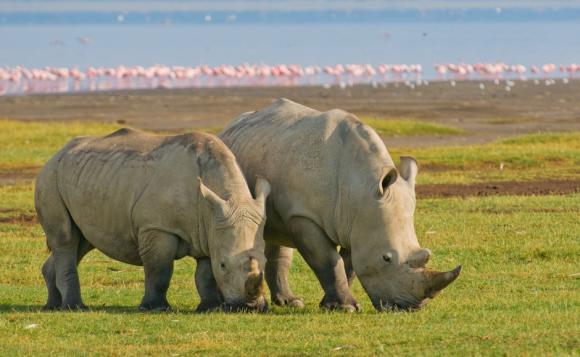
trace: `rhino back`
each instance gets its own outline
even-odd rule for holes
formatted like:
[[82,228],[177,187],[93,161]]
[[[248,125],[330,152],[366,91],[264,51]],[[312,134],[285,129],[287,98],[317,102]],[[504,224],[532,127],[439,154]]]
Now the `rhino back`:
[[145,226],[175,233],[190,244],[192,236],[197,237],[197,220],[193,218],[199,215],[198,176],[210,176],[207,186],[223,194],[225,190],[215,178],[220,173],[207,173],[200,169],[204,150],[218,139],[209,135],[196,133],[177,136],[154,136],[127,129],[122,129],[110,135],[98,138],[86,138],[73,145],[61,158],[58,166],[57,179],[60,194],[73,219],[88,240],[100,250],[112,257],[130,263],[136,263],[137,237],[140,230]]
[[284,233],[286,224],[294,216],[307,217],[321,226],[332,240],[339,244],[348,229],[349,210],[356,210],[358,204],[371,196],[371,186],[377,184],[385,167],[394,165],[382,141],[374,131],[361,123],[355,116],[340,110],[333,110],[323,113],[285,99],[280,99],[262,111],[242,115],[225,128],[220,137],[236,155],[244,172],[252,185],[252,178],[259,175],[269,179],[272,185],[272,192],[268,201],[268,226]]

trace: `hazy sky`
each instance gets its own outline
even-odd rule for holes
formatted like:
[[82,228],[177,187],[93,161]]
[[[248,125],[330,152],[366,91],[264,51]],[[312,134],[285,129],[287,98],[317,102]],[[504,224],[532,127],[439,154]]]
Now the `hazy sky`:
[[580,7],[580,1],[552,0],[390,0],[386,1],[368,0],[295,0],[276,0],[270,1],[250,0],[246,1],[236,0],[171,0],[167,1],[155,0],[29,0],[22,1],[10,0],[2,0],[0,4],[0,12],[31,12],[94,11],[137,11],[141,12],[152,11],[236,11],[253,10],[276,11],[335,10],[339,11],[356,10],[391,9],[440,9],[507,8],[547,8]]

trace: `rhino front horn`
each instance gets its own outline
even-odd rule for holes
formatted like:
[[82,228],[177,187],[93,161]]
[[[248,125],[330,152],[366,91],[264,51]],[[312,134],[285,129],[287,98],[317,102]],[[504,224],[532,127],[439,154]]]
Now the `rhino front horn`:
[[249,274],[245,284],[247,298],[254,299],[259,296],[263,295],[264,283],[264,275],[261,271],[258,273],[253,273]]
[[428,281],[428,286],[425,291],[426,297],[433,298],[442,290],[452,283],[460,275],[462,268],[461,264],[454,269],[450,271],[446,272],[438,272],[433,274]]

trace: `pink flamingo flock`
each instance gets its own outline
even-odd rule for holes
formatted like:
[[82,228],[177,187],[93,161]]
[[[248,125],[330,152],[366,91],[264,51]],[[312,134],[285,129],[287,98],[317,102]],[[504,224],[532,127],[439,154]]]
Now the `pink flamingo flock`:
[[[380,64],[376,66],[368,64],[339,64],[332,66],[304,66],[293,64],[282,64],[273,66],[244,64],[235,66],[229,65],[211,66],[172,66],[156,65],[148,67],[137,66],[89,67],[85,70],[64,67],[60,68],[48,67],[42,68],[0,67],[0,95],[7,95],[37,93],[59,93],[137,89],[214,87],[323,85],[328,86],[336,85],[343,88],[357,84],[383,85],[390,82],[425,83],[422,77],[424,68],[419,64]],[[434,65],[436,80],[445,81],[482,80],[516,79],[525,80],[529,77],[546,79],[558,76],[572,78],[576,77],[580,72],[580,64],[558,65],[552,63],[528,67],[521,64],[487,63],[465,64],[446,63]]]

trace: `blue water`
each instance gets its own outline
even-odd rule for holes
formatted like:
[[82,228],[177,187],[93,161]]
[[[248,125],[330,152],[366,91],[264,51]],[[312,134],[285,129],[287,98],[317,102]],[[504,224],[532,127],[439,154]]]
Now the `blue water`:
[[551,62],[558,64],[580,63],[580,9],[547,10],[543,11],[506,9],[499,12],[489,10],[441,10],[425,12],[418,11],[277,13],[245,12],[236,13],[234,21],[230,12],[214,13],[208,23],[205,12],[187,13],[118,14],[114,13],[0,13],[0,66],[42,67],[47,66],[101,66],[166,64],[171,65],[208,65],[254,63],[274,64],[291,63],[306,65],[330,65],[340,63],[391,63],[423,64],[426,78],[434,76],[433,65],[439,63],[507,62],[511,64],[538,65]]

